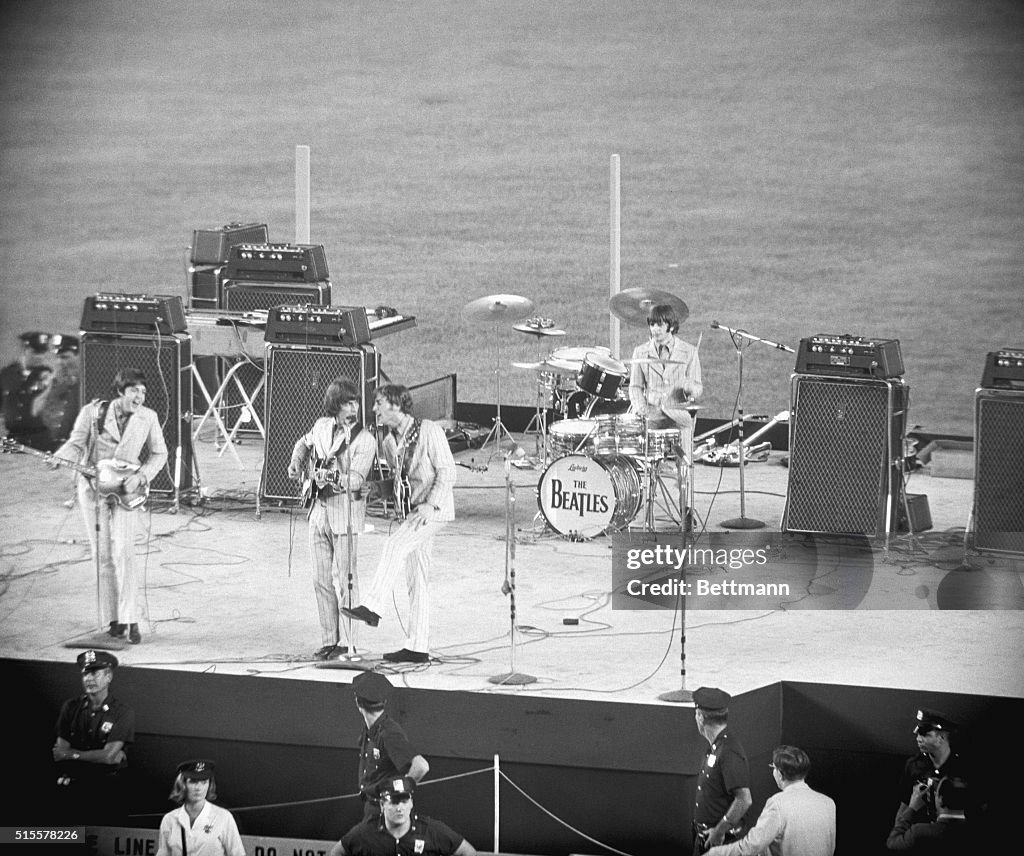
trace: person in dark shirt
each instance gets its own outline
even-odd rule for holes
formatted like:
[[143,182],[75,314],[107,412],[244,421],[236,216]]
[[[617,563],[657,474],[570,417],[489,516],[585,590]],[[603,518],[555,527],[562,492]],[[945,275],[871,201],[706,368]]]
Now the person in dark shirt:
[[134,739],[135,714],[132,709],[112,696],[109,689],[119,660],[105,650],[86,650],[77,657],[84,694],[68,700],[62,706],[56,725],[57,735],[52,750],[56,770],[57,802],[63,818],[94,824],[123,816],[123,783],[128,764],[126,750]]
[[348,831],[330,852],[330,856],[419,856],[475,856],[477,851],[465,838],[440,821],[416,815],[413,799],[416,783],[409,777],[395,777],[383,781],[376,791],[382,807],[381,818],[374,820],[365,820]]
[[406,776],[417,782],[428,773],[429,765],[424,757],[414,751],[403,729],[388,714],[385,708],[393,687],[387,677],[377,672],[360,672],[352,682],[357,707],[365,723],[360,739],[359,784],[360,795],[364,801],[364,820],[375,820],[379,815],[378,789],[382,782],[395,777]]

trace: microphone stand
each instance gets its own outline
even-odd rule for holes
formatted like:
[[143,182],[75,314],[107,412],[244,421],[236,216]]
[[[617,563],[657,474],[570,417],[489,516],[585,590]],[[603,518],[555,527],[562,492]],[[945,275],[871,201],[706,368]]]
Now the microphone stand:
[[492,684],[518,686],[529,684],[538,680],[535,676],[517,672],[515,663],[516,641],[516,607],[515,594],[516,590],[515,573],[515,545],[516,541],[514,512],[515,496],[514,486],[511,479],[511,461],[516,449],[515,444],[505,457],[504,466],[506,489],[505,518],[506,527],[505,578],[502,588],[502,593],[510,596],[510,671],[492,676],[487,680]]
[[[352,521],[352,507],[353,497],[351,489],[352,443],[351,431],[354,426],[354,422],[350,427],[350,432],[345,451],[346,463],[346,482],[345,487],[346,495],[347,581],[348,607],[354,606],[354,555],[355,545]],[[346,629],[346,637],[349,643],[350,649],[348,655],[342,655],[344,659],[351,661],[358,661],[362,659],[358,654],[356,646],[356,624],[345,615]]]
[[745,465],[746,457],[743,433],[744,428],[742,399],[743,379],[743,349],[753,342],[760,342],[776,349],[796,353],[791,348],[753,335],[746,332],[721,325],[716,321],[712,321],[711,328],[726,330],[731,336],[738,358],[737,417],[738,421],[737,436],[740,482],[740,517],[727,519],[721,523],[722,527],[728,529],[747,530],[764,528],[766,524],[760,520],[746,517],[745,508]]
[[[687,472],[686,507],[684,503],[680,463],[677,456],[676,462],[680,509],[680,537],[685,555],[688,551],[687,547],[694,541],[693,522],[692,516],[695,492],[693,479],[694,475],[693,429],[696,425],[697,407],[688,410],[692,420],[687,462]],[[686,686],[686,596],[684,587],[680,596],[680,662],[681,688],[658,695],[659,700],[677,703],[688,703],[693,701],[693,694]],[[686,566],[685,561],[680,571],[681,582],[685,582],[685,572]]]

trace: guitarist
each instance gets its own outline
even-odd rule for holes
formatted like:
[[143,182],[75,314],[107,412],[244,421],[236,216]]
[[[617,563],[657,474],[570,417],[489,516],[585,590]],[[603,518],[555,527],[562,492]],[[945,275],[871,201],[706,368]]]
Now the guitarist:
[[361,605],[341,610],[348,616],[376,627],[400,575],[404,575],[409,590],[410,614],[406,647],[383,655],[390,662],[428,663],[429,659],[429,574],[434,536],[455,517],[453,490],[456,479],[456,467],[444,430],[433,421],[416,419],[411,415],[412,397],[405,385],[388,384],[378,387],[374,408],[379,424],[388,432],[383,441],[383,451],[397,482],[408,482],[408,503],[410,511],[399,527],[385,542],[369,593]]
[[346,621],[346,645],[340,645],[340,603],[351,605],[358,602],[357,553],[357,534],[363,530],[366,504],[364,487],[376,454],[376,439],[360,422],[360,397],[356,385],[344,378],[337,378],[328,385],[324,395],[325,415],[317,420],[308,433],[299,438],[294,447],[288,469],[289,477],[297,480],[307,473],[310,507],[308,537],[314,569],[314,589],[321,629],[322,647],[313,654],[317,660],[335,659],[349,652],[352,641]]
[[[157,412],[144,406],[146,394],[146,375],[138,368],[123,368],[115,376],[113,386],[116,397],[113,401],[94,400],[80,410],[68,439],[53,455],[56,460],[96,467],[100,462],[114,460],[129,466],[120,490],[127,495],[137,494],[162,470],[169,457]],[[109,636],[127,639],[132,645],[141,642],[139,626],[138,586],[134,553],[140,506],[129,509],[111,498],[106,501],[98,498],[96,488],[90,479],[78,476],[78,498],[97,565],[101,622],[109,622]],[[143,453],[148,450],[148,458],[142,463]],[[50,467],[60,465],[55,460]]]

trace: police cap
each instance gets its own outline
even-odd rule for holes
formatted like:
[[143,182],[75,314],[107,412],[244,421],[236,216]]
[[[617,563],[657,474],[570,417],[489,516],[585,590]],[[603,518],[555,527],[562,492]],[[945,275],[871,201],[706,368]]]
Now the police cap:
[[197,759],[180,763],[177,768],[177,772],[186,778],[198,781],[209,780],[213,776],[215,769],[215,765],[213,761],[204,759]]
[[76,659],[77,663],[83,673],[109,668],[112,669],[118,665],[118,660],[114,655],[104,650],[90,650],[80,653]]
[[933,730],[948,732],[958,729],[958,725],[952,720],[940,712],[929,709],[923,708],[916,711],[916,724],[914,730],[915,734],[925,734]]
[[699,708],[712,712],[722,712],[727,711],[731,698],[729,694],[719,688],[699,687],[693,694],[693,698],[695,705]]
[[50,347],[51,335],[45,332],[33,331],[20,334],[19,338],[24,346],[29,348],[34,352],[38,354],[46,353]]
[[386,676],[377,672],[365,671],[356,675],[352,682],[353,689],[357,699],[374,704],[384,702],[390,696],[393,686]]
[[409,776],[389,778],[385,780],[378,785],[377,794],[381,799],[387,799],[411,797],[415,790],[416,784],[414,780]]
[[52,343],[58,355],[69,354],[78,354],[80,346],[80,341],[78,337],[72,335],[62,334],[57,334],[51,337]]

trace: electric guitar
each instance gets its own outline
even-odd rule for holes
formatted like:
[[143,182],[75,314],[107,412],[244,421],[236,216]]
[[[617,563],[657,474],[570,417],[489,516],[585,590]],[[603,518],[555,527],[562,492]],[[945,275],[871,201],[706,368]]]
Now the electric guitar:
[[148,498],[150,490],[148,482],[143,478],[138,489],[130,493],[125,490],[125,482],[130,475],[139,474],[140,466],[112,459],[100,460],[96,466],[85,465],[57,458],[51,454],[28,447],[9,438],[3,438],[2,443],[2,451],[27,453],[75,471],[86,477],[99,496],[105,500],[114,500],[125,510],[132,510],[144,504]]

